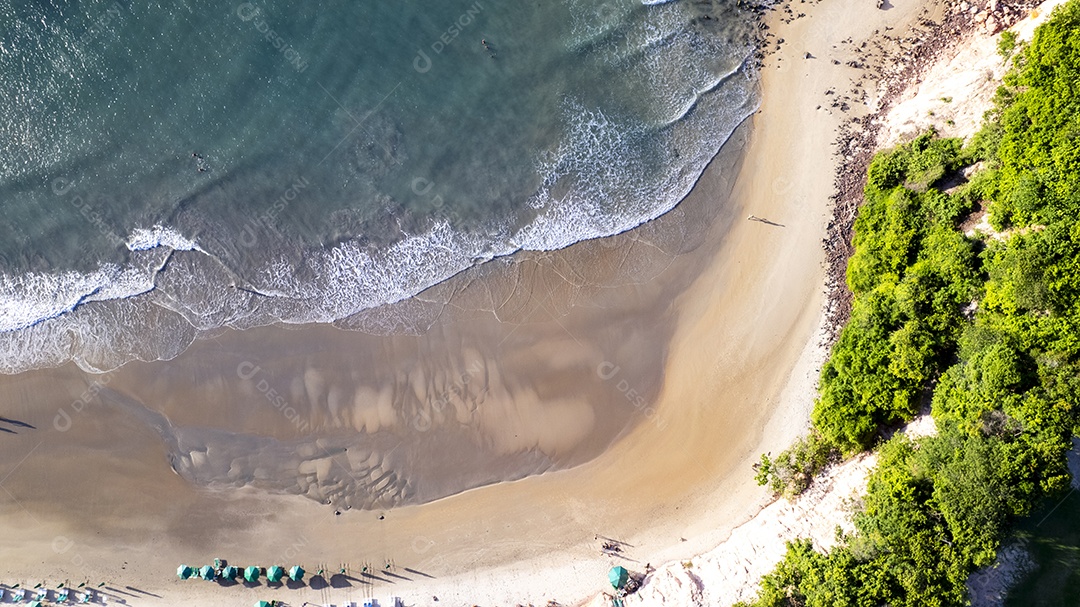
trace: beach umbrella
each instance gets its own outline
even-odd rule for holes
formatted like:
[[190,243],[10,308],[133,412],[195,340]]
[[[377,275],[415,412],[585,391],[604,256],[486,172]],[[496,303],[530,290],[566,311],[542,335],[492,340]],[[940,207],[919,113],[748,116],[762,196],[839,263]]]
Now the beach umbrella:
[[625,586],[629,578],[629,573],[623,566],[615,566],[610,570],[608,575],[609,581],[615,589],[620,589]]
[[271,566],[267,571],[267,578],[269,582],[276,583],[280,582],[285,574],[284,568],[277,566]]
[[301,581],[306,571],[300,566],[297,565],[290,568],[289,572],[289,576],[290,580],[295,581]]
[[42,605],[41,601],[36,600],[29,603],[28,607],[41,607]]
[[240,572],[236,567],[232,566],[227,566],[222,569],[222,572],[220,578],[228,580],[232,580],[239,576]]
[[252,566],[248,566],[244,571],[244,576],[245,581],[252,583],[257,582],[260,576],[260,571],[258,567]]
[[194,569],[186,565],[180,565],[177,570],[177,574],[179,578],[185,580],[190,578],[194,573]]
[[215,571],[213,567],[209,565],[205,565],[200,569],[199,573],[200,577],[204,580],[211,581],[215,579]]
[[271,607],[271,602],[265,601],[258,601],[255,605],[255,607]]

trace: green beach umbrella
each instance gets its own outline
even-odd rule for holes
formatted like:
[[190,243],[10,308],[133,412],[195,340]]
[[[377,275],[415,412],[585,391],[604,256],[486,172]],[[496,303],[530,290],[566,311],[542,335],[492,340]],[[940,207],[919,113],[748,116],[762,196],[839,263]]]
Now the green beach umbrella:
[[200,569],[199,573],[200,577],[204,580],[211,581],[215,579],[215,571],[213,567],[209,565],[205,565]]
[[614,566],[609,572],[608,578],[610,582],[615,589],[620,589],[624,587],[629,579],[629,573],[623,566]]
[[254,607],[271,607],[271,603],[267,601],[258,601],[255,605]]
[[258,567],[250,566],[245,569],[243,577],[244,577],[245,581],[252,583],[257,582],[260,576],[260,571]]
[[228,580],[232,580],[239,576],[240,572],[236,567],[232,566],[227,566],[223,568],[220,578]]
[[32,602],[30,602],[28,607],[41,607],[42,604],[41,601],[36,600]]
[[271,566],[267,571],[267,577],[268,581],[273,583],[277,583],[281,581],[285,574],[284,568],[277,566]]
[[186,565],[180,565],[177,570],[177,574],[179,578],[185,580],[190,578],[194,573],[194,569]]
[[306,572],[301,566],[297,565],[290,568],[289,572],[289,576],[290,580],[295,581],[301,581]]

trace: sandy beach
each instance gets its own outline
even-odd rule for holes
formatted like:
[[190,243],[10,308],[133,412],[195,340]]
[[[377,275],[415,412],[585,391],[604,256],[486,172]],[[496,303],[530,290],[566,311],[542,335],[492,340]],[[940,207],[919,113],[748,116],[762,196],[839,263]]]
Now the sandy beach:
[[[835,527],[853,530],[852,506],[866,490],[866,478],[876,464],[877,453],[869,451],[830,468],[815,480],[808,491],[792,501],[780,499],[767,506],[710,551],[659,564],[655,572],[646,578],[642,588],[626,602],[630,605],[727,605],[755,598],[761,577],[771,571],[784,555],[787,541],[810,539],[818,550],[827,550],[836,543]],[[998,32],[1007,24],[1022,42],[1030,40],[1036,27],[1046,20],[1060,1],[1049,0],[1027,13],[1013,7],[996,14],[982,6],[979,14],[968,13],[974,25],[958,37],[939,31],[932,34],[934,61],[918,72],[918,76],[887,100],[877,99],[878,107],[871,120],[877,140],[874,149],[885,149],[933,128],[944,135],[969,139],[978,131],[982,115],[993,107],[993,95],[1007,70],[1007,62],[998,51]],[[971,575],[968,582],[972,605],[1002,605],[1007,591],[1032,564],[1023,545],[1014,542],[1003,548],[994,564]],[[937,433],[935,423],[929,413],[923,413],[899,431],[913,438]],[[1069,453],[1069,469],[1076,471],[1078,459],[1075,450]],[[598,595],[595,606],[607,603]],[[814,390],[812,377],[806,390]],[[807,367],[801,360],[796,369]],[[798,383],[790,381],[788,391]]]
[[[398,596],[410,605],[578,604],[603,591],[611,564],[642,572],[647,564],[692,557],[711,549],[770,501],[754,483],[751,465],[762,452],[780,450],[805,429],[824,348],[825,239],[838,162],[832,147],[841,126],[869,110],[865,104],[833,109],[831,90],[847,93],[865,70],[847,65],[859,58],[859,42],[888,27],[903,31],[940,6],[932,2],[897,2],[885,11],[851,0],[824,0],[770,13],[760,111],[730,140],[687,199],[666,216],[624,234],[551,253],[530,253],[492,262],[396,306],[371,312],[335,327],[268,328],[210,334],[170,362],[133,363],[100,377],[69,367],[0,378],[6,417],[26,424],[3,438],[0,507],[6,541],[0,547],[1,583],[103,583],[109,603],[240,605],[262,600],[339,605]],[[218,556],[238,565],[302,564],[308,570],[326,569],[326,585],[233,587],[175,578],[177,564],[203,565]],[[604,537],[622,543],[619,557],[601,553]]]

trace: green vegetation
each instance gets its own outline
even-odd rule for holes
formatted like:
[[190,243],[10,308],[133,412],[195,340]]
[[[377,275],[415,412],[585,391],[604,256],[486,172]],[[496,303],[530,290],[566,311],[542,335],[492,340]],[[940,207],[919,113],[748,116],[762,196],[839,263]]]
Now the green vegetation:
[[[857,530],[824,555],[805,542],[791,543],[784,561],[764,581],[756,606],[964,605],[967,601],[966,579],[971,572],[992,562],[1003,538],[1066,497],[1070,478],[1063,457],[1077,428],[1080,399],[1080,195],[1080,29],[1080,0],[1069,0],[1021,49],[982,131],[967,145],[927,133],[909,144],[877,155],[869,166],[864,205],[860,210],[846,279],[855,296],[852,313],[822,373],[820,395],[812,416],[815,435],[775,460],[764,458],[758,469],[759,481],[789,495],[804,485],[800,473],[814,468],[829,444],[847,453],[877,447],[881,455],[854,523]],[[960,220],[982,202],[988,202],[994,228],[1007,231],[1002,239],[969,239],[958,230]],[[914,441],[898,435],[883,442],[883,431],[910,419],[927,402],[940,432]],[[982,161],[984,168],[967,183],[945,194],[943,183],[960,168]],[[1077,577],[1073,568],[1040,568],[1040,579],[1064,588]],[[1062,544],[1033,542],[1046,558],[1059,558],[1067,551],[1072,563],[1080,562],[1080,552]],[[1059,533],[1080,544],[1080,526],[1066,516]]]
[[855,252],[848,264],[847,281],[856,298],[851,317],[822,372],[820,399],[813,413],[813,425],[831,442],[848,453],[870,447],[879,428],[907,420],[917,412],[923,391],[953,352],[965,318],[959,312],[975,296],[978,282],[974,245],[955,229],[956,222],[971,206],[970,197],[960,194],[950,196],[930,187],[969,160],[962,152],[959,139],[935,139],[929,132],[907,145],[875,157],[869,168],[864,204],[855,223]]
[[795,444],[774,459],[763,453],[760,462],[755,465],[756,479],[759,485],[768,486],[777,496],[794,497],[808,488],[814,476],[839,459],[839,453],[832,443],[824,439],[820,433],[813,432],[807,437],[798,439]]
[[1006,30],[1001,33],[998,44],[998,51],[1000,55],[1006,59],[1009,59],[1015,51],[1017,44],[1017,36],[1015,32],[1008,30]]

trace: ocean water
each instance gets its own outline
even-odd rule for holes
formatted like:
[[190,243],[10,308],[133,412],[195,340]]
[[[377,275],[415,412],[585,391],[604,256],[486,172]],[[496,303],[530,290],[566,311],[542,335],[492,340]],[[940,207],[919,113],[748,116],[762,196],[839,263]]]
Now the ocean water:
[[319,3],[278,0],[237,3],[184,0],[168,2],[0,0],[0,329],[0,372],[12,373],[74,361],[87,371],[105,371],[131,360],[171,359],[198,338],[226,327],[246,328],[277,323],[333,323],[381,305],[401,301],[469,267],[521,250],[546,250],[625,231],[668,211],[683,198],[720,146],[757,105],[751,59],[753,19],[732,1],[560,0],[532,3],[503,0],[429,0]]

